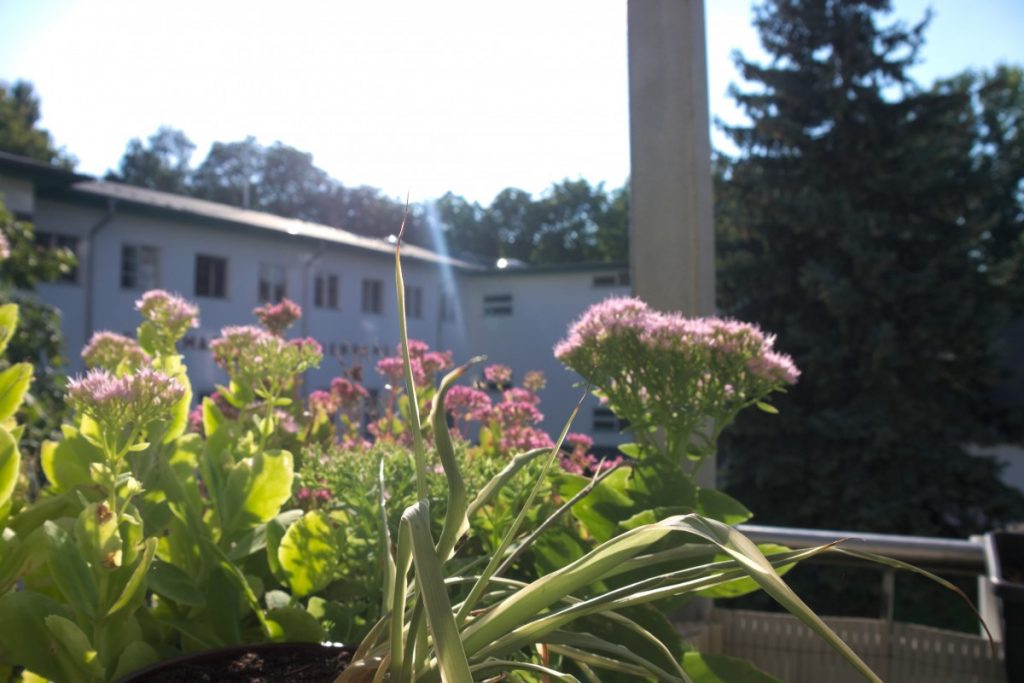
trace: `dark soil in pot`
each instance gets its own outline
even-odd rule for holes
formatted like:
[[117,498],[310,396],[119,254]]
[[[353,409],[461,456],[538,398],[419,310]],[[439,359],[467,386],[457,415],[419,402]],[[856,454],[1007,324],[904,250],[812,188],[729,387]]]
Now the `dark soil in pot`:
[[136,672],[123,679],[118,683],[332,683],[350,660],[353,650],[343,646],[327,646],[310,643],[272,643],[272,644],[236,646],[183,656]]

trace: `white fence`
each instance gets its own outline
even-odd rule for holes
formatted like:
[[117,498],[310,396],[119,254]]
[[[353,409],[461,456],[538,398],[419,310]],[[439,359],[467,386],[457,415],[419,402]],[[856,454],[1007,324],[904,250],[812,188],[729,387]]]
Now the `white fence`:
[[[862,657],[886,683],[1005,683],[1002,645],[974,635],[909,624],[861,618],[825,618],[826,622]],[[744,658],[786,683],[863,683],[863,679],[838,653],[791,615],[740,610],[712,609],[706,628],[692,640],[702,652],[721,654]]]

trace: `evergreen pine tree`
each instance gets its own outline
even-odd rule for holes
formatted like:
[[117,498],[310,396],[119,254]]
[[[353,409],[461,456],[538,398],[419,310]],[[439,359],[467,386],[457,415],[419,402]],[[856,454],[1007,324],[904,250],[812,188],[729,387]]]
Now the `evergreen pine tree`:
[[916,58],[927,20],[910,27],[888,21],[889,0],[768,0],[756,9],[755,23],[771,61],[765,65],[737,57],[742,77],[757,86],[733,92],[752,124],[726,128],[741,153],[718,164],[719,288],[722,311],[778,334],[780,348],[793,356],[803,372],[799,384],[777,402],[781,416],[745,415],[722,447],[723,476],[728,490],[754,510],[759,523],[960,537],[1024,518],[1024,499],[1000,481],[995,461],[969,453],[968,446],[1007,442],[1021,434],[1009,407],[993,398],[1007,371],[1002,339],[1013,314],[1005,263],[993,278],[984,243],[999,210],[1021,219],[1020,195],[993,197],[977,149],[978,112],[968,88],[918,89],[906,73]]

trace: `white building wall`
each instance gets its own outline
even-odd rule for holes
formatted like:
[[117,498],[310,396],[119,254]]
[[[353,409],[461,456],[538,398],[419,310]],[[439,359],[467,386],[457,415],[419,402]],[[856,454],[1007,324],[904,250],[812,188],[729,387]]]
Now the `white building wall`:
[[[91,331],[109,330],[131,335],[141,321],[133,306],[143,290],[121,287],[122,246],[127,245],[154,247],[160,252],[158,286],[196,302],[201,308],[199,328],[189,332],[181,346],[197,393],[207,393],[227,378],[213,362],[207,347],[226,325],[257,324],[251,310],[259,305],[258,281],[261,263],[279,265],[286,269],[286,296],[303,306],[304,316],[289,332],[289,336],[314,336],[324,347],[326,357],[320,369],[305,378],[309,389],[326,388],[332,379],[354,364],[363,365],[367,385],[374,388],[382,384],[374,369],[379,357],[393,354],[398,337],[393,259],[386,255],[295,237],[268,234],[255,230],[152,215],[121,206],[93,237],[95,272],[92,287],[93,310]],[[37,230],[78,237],[80,257],[78,282],[40,284],[37,296],[61,311],[69,369],[73,374],[84,370],[79,354],[92,332],[87,331],[86,308],[88,259],[84,257],[90,231],[107,217],[106,209],[52,199],[38,201],[34,218]],[[442,270],[436,265],[411,259],[404,262],[407,285],[422,288],[422,316],[409,321],[410,335],[435,347],[450,348],[456,324],[439,322]],[[195,266],[197,253],[227,259],[226,297],[220,299],[195,295]],[[314,307],[314,277],[319,273],[336,275],[339,280],[338,309]],[[382,313],[367,313],[362,310],[362,280],[375,279],[382,283]]]
[[[81,364],[77,355],[87,340],[85,330],[85,263],[79,262],[76,282],[41,283],[37,287],[37,293],[40,299],[58,309],[61,313],[66,357],[72,371],[80,370]],[[80,261],[85,261],[81,257],[81,248],[84,244],[91,228],[103,219],[105,210],[42,199],[36,202],[33,220],[36,230],[78,238]]]
[[[555,272],[523,271],[493,272],[485,274],[466,274],[461,281],[461,299],[466,318],[466,330],[473,354],[486,354],[490,363],[500,363],[514,368],[514,382],[520,382],[525,372],[536,369],[544,372],[549,384],[541,394],[545,429],[554,437],[560,432],[583,391],[579,376],[562,365],[553,355],[553,346],[565,336],[567,329],[590,305],[611,296],[630,295],[628,286],[594,287],[594,275],[610,273],[607,269],[581,270],[567,269]],[[594,410],[599,407],[596,399],[589,395],[570,431],[589,433],[598,445],[613,445],[627,440],[616,431],[594,430]],[[490,316],[484,314],[484,300],[488,295],[512,295],[512,315]]]
[[34,187],[31,181],[5,174],[0,174],[0,199],[10,213],[19,213],[31,215],[34,211]]
[[[79,237],[82,252],[92,230],[99,226],[89,246],[94,252],[92,331],[110,330],[131,335],[140,321],[133,304],[143,291],[121,286],[122,248],[126,245],[154,247],[159,251],[158,286],[195,302],[201,307],[200,326],[188,334],[181,345],[197,395],[206,394],[227,380],[210,356],[209,345],[226,325],[256,324],[252,309],[259,305],[258,284],[261,263],[285,267],[288,297],[303,306],[304,318],[289,331],[289,336],[313,336],[324,346],[325,358],[320,369],[306,376],[306,390],[327,388],[331,380],[357,364],[362,366],[366,386],[379,389],[384,383],[374,370],[378,358],[394,354],[399,335],[392,256],[352,247],[166,213],[151,212],[119,202],[111,218],[104,207],[70,200],[44,198],[36,202],[35,220],[38,230]],[[405,284],[422,290],[422,314],[409,319],[409,337],[425,341],[434,349],[452,351],[456,364],[485,353],[489,362],[512,366],[517,384],[528,370],[542,370],[549,384],[542,394],[545,429],[556,436],[581,394],[577,377],[553,358],[552,348],[569,326],[588,306],[610,295],[628,294],[627,286],[594,287],[594,275],[611,273],[607,268],[476,273],[407,257],[403,262]],[[88,259],[81,259],[79,282],[40,285],[39,297],[62,310],[67,351],[72,373],[84,370],[78,354],[88,339],[85,309]],[[195,292],[195,267],[197,253],[227,259],[225,298],[198,297]],[[599,444],[610,445],[623,440],[615,431],[593,431],[596,401],[589,397],[572,430],[591,433]],[[314,307],[314,279],[317,274],[338,276],[338,309]],[[362,311],[362,286],[366,278],[382,282],[383,309],[379,314]],[[483,298],[490,294],[511,294],[514,312],[509,316],[484,316]],[[454,316],[441,320],[442,294],[450,291]]]

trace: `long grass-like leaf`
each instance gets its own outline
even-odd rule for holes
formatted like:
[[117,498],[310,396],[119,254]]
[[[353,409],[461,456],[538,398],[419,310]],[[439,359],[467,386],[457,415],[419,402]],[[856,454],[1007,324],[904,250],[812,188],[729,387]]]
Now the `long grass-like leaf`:
[[[393,676],[399,676],[403,667],[405,654],[403,633],[404,629],[404,615],[406,607],[407,593],[407,576],[413,560],[412,555],[412,540],[407,533],[403,535],[400,530],[395,559],[396,571],[392,594],[390,632],[390,666]],[[406,509],[406,513],[415,508],[415,504]]]
[[597,581],[619,563],[629,559],[670,533],[670,528],[664,523],[640,526],[610,540],[563,568],[538,579],[497,605],[464,630],[464,641],[467,653],[472,655],[502,635],[507,633],[557,602],[563,597]]
[[408,333],[404,291],[404,280],[401,262],[401,245],[408,217],[408,202],[395,244],[395,276],[400,342],[402,352],[404,376],[409,402],[410,429],[412,433],[416,470],[417,498],[424,501],[429,494],[426,480],[426,461],[419,407],[413,375],[408,344]]
[[982,616],[966,594],[954,584],[933,573],[905,562],[873,553],[851,549],[840,546],[835,549],[837,553],[900,570],[918,574],[930,580],[951,591],[960,597],[974,614],[986,633],[990,644],[990,649],[995,653],[994,639]]
[[484,486],[470,504],[467,510],[467,517],[472,518],[483,506],[488,504],[507,482],[519,472],[523,467],[536,458],[551,451],[547,448],[537,448],[514,456],[510,462]]
[[433,640],[439,670],[444,683],[464,683],[472,680],[469,664],[463,648],[444,581],[441,562],[437,555],[430,533],[429,507],[424,500],[409,507],[403,515],[400,532],[401,536],[410,538],[415,566],[415,576],[419,589],[419,600],[423,603]]
[[471,671],[475,674],[485,674],[490,672],[503,673],[508,671],[519,670],[539,674],[549,680],[560,681],[564,683],[580,683],[577,678],[569,674],[565,674],[551,668],[529,662],[506,660],[491,660],[471,666]]
[[880,679],[856,653],[796,595],[778,575],[754,543],[731,526],[695,515],[687,515],[673,519],[673,526],[679,530],[699,536],[714,544],[741,564],[762,589],[819,635],[835,649],[868,680],[881,683]]
[[[747,570],[733,560],[724,560],[651,577],[584,600],[564,599],[570,606],[543,614],[497,637],[475,655],[482,656],[497,656],[542,640],[550,633],[582,617],[620,610],[719,586],[748,575]],[[824,552],[831,546],[824,546],[774,555],[769,564],[779,566]]]
[[[567,631],[557,631],[547,635],[544,641],[549,647],[551,651],[561,654],[567,654],[567,649],[592,653],[602,652],[621,661],[630,662],[645,669],[648,675],[653,675],[661,681],[666,681],[670,683],[692,683],[680,666],[672,660],[679,672],[674,674],[667,671],[634,652],[627,647],[617,643],[613,643],[591,634]],[[572,654],[567,655],[574,659],[579,659],[595,666],[602,666],[596,661],[577,657]]]
[[516,547],[508,556],[496,571],[496,575],[503,575],[517,558],[526,550],[548,529],[577,503],[591,493],[601,481],[612,474],[619,467],[617,465],[593,476],[585,487],[575,494],[572,498],[565,502]]
[[[632,664],[582,649],[552,644],[549,648],[551,652],[565,656],[593,667],[605,669],[633,676],[639,678],[645,678],[651,676],[652,672],[642,665]],[[663,678],[659,676],[654,676],[661,681],[669,681],[673,683],[681,679],[673,678]]]
[[563,442],[589,390],[580,397],[580,398],[565,424],[555,444],[550,450],[550,455],[545,461],[541,472],[516,517],[499,544],[486,568],[483,572],[480,579],[473,587],[456,616],[456,622],[460,625],[464,623],[475,604],[486,588],[491,576],[496,574],[502,558],[516,536],[536,498],[551,466],[560,451]]
[[447,495],[448,501],[445,520],[437,545],[437,555],[444,562],[448,560],[458,539],[469,527],[467,513],[468,506],[466,488],[455,456],[447,423],[447,416],[444,403],[447,394],[452,385],[473,365],[482,361],[484,357],[476,357],[447,374],[443,379],[433,399],[431,414],[435,445],[447,480]]
[[381,614],[386,614],[390,608],[393,600],[396,571],[395,559],[392,552],[392,543],[387,512],[384,461],[383,454],[379,460],[378,475],[378,505],[381,530],[379,537],[379,546],[378,550],[384,564],[385,576]]

